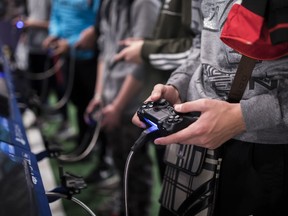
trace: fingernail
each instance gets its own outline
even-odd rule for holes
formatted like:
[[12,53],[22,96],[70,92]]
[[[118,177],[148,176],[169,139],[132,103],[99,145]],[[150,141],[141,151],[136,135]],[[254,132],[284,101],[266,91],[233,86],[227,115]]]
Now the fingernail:
[[155,139],[154,142],[156,144],[160,144],[162,143],[158,140],[160,139]]
[[140,123],[139,126],[141,128],[146,128],[146,125],[144,123]]
[[174,108],[176,111],[180,111],[181,109],[181,105],[175,105]]

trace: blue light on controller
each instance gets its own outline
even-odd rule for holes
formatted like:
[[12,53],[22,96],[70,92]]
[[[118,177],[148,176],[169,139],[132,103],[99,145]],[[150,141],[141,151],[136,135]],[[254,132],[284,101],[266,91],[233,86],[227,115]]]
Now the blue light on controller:
[[150,125],[152,126],[149,128],[148,127],[149,132],[153,132],[154,131],[159,130],[158,126],[153,122],[148,119],[144,118],[146,122]]
[[24,26],[24,22],[20,20],[16,22],[16,26],[18,29],[22,29]]

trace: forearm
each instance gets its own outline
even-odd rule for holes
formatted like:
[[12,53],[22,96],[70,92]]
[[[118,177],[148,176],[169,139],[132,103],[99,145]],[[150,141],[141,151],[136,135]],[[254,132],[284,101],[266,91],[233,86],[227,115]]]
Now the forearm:
[[103,90],[103,67],[104,65],[103,60],[101,60],[99,59],[97,67],[97,77],[95,85],[94,97],[99,98],[101,98]]
[[149,40],[145,40],[141,50],[141,56],[144,61],[153,67],[157,69],[166,70],[173,70],[177,68],[184,63],[190,53],[190,49],[192,45],[192,34],[191,37],[181,38],[165,39]]
[[49,25],[49,22],[47,21],[42,21],[29,19],[25,21],[26,28],[27,27],[32,27],[39,28],[48,29]]
[[118,110],[122,111],[133,98],[140,90],[142,87],[142,82],[136,79],[132,75],[128,75],[125,80],[116,98],[114,99],[113,104]]

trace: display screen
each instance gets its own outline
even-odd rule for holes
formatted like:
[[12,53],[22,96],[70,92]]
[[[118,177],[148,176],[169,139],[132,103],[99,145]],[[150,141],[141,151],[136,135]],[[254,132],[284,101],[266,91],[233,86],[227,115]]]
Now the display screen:
[[0,142],[0,183],[1,187],[0,194],[1,206],[0,211],[0,215],[19,216],[37,216],[37,205],[36,201],[32,182],[28,163],[24,159],[17,157],[13,154],[13,146],[7,145],[6,143]]
[[9,122],[8,119],[0,116],[0,141],[3,141],[7,143],[11,143],[11,139],[10,132]]

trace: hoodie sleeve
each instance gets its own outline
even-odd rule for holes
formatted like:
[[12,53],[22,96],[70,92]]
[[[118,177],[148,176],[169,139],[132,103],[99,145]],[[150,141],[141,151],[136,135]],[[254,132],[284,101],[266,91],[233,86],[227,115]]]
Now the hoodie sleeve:
[[[131,17],[132,33],[132,37],[137,38],[143,38],[143,39],[152,37],[153,32],[161,6],[160,1],[156,0],[137,0],[139,1],[134,1],[134,2],[131,9]],[[139,65],[135,67],[134,66],[132,74],[136,79],[141,80],[145,77],[145,71],[146,73],[145,66],[143,65]]]

